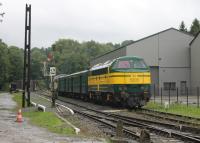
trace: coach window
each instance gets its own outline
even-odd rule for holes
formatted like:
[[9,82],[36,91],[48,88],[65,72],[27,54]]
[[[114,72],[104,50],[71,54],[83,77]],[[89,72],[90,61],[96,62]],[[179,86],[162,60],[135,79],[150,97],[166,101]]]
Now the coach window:
[[93,70],[92,73],[92,75],[98,75],[98,70]]
[[105,68],[92,71],[92,75],[99,75],[108,73],[108,71],[107,67]]
[[101,69],[100,75],[101,74],[107,74],[108,73],[107,68],[108,67]]

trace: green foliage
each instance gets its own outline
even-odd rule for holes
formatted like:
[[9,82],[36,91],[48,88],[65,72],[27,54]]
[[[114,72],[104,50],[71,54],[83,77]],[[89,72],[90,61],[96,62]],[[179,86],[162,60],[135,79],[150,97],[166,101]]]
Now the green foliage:
[[[60,39],[52,44],[52,46],[48,48],[38,48],[36,47],[31,49],[31,80],[44,80],[43,73],[43,64],[45,61],[47,64],[46,70],[49,71],[49,67],[56,66],[57,70],[57,74],[68,74],[76,72],[83,70],[88,69],[90,65],[90,60],[96,57],[121,46],[128,43],[133,41],[127,40],[120,44],[104,43],[100,43],[93,41],[86,41],[81,43],[75,40],[69,39]],[[13,46],[8,47],[5,43],[4,44],[0,38],[0,86],[8,87],[9,83],[18,80],[22,80],[24,62],[23,64],[24,56],[23,49]],[[47,60],[47,56],[50,52],[54,57],[49,61]]]
[[190,33],[195,36],[200,30],[200,25],[199,20],[195,18],[192,23],[190,30]]
[[190,29],[191,30],[187,30],[187,29],[185,25],[184,21],[182,21],[179,27],[179,30],[184,32],[188,32],[194,36],[200,31],[200,23],[198,19],[196,18],[195,18],[192,23]]
[[182,21],[179,27],[179,30],[185,32],[187,32],[187,29],[185,25],[184,21]]
[[12,46],[8,47],[5,43],[3,43],[1,39],[0,42],[0,77],[0,87],[1,85],[3,90],[7,90],[10,82],[22,79],[23,67],[23,50],[18,48],[19,47]]
[[47,60],[46,59],[46,54],[44,50],[45,49],[33,48],[31,51],[31,79],[34,80],[42,79],[43,77],[42,69],[43,65],[43,61]]
[[9,78],[9,67],[10,65],[8,55],[8,48],[6,44],[1,41],[0,42],[0,87],[4,89],[6,88],[5,86],[6,84],[4,83],[7,83]]
[[[75,72],[76,72],[87,69],[89,66],[89,61],[95,57],[113,49],[113,48],[112,44],[109,43],[105,44],[101,44],[97,42],[93,41],[91,41],[80,43],[77,41],[70,39],[60,39],[53,44],[51,48],[54,50],[54,61],[59,73],[63,73],[68,74]],[[50,67],[53,64],[49,64]]]
[[20,92],[16,93],[11,94],[13,95],[12,99],[17,103],[17,105],[16,109],[21,109],[22,107],[22,93]]
[[122,42],[121,45],[121,46],[125,46],[129,44],[135,42],[132,40],[126,40]]
[[38,87],[42,89],[45,89],[47,86],[46,82],[44,81],[46,80],[37,80]]
[[23,50],[18,48],[19,47],[11,46],[8,49],[8,56],[10,65],[9,68],[9,82],[10,82],[22,79],[23,71]]

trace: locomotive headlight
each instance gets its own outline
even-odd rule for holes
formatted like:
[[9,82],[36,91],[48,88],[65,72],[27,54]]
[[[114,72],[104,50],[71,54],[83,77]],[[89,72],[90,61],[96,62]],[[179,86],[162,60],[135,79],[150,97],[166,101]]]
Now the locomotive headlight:
[[122,91],[126,91],[127,89],[128,88],[124,85],[120,85],[122,86],[119,86],[119,90]]
[[142,86],[139,88],[143,91],[148,91],[148,86]]
[[146,88],[143,86],[141,86],[140,89],[143,90]]
[[127,90],[127,88],[128,87],[124,86],[124,90]]

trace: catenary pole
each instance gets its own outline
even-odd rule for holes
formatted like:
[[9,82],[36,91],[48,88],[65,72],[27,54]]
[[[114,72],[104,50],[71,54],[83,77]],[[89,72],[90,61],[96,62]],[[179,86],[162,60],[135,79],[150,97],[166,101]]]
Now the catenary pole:
[[[25,15],[25,31],[24,48],[24,64],[23,81],[23,86],[22,101],[22,105],[23,109],[25,106],[25,103],[27,99],[27,105],[29,108],[30,104],[30,70],[31,50],[30,52],[31,46],[31,5],[26,4]],[[27,93],[27,98],[26,95],[26,91]]]

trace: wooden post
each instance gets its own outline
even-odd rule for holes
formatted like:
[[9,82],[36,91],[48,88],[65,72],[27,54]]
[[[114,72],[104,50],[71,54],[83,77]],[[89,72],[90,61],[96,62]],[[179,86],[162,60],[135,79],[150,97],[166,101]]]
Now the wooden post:
[[116,134],[117,137],[122,137],[123,135],[123,122],[120,120],[119,119],[117,123]]

